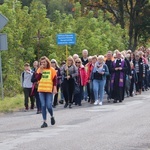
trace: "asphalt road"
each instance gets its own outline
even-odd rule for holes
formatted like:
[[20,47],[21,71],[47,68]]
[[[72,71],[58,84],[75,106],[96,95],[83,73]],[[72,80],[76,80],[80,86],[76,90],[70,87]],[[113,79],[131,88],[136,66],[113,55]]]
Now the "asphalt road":
[[54,111],[56,122],[55,126],[50,126],[50,118],[48,118],[48,128],[41,129],[40,127],[42,123],[42,118],[41,114],[36,115],[36,110],[27,112],[18,112],[4,115],[0,115],[0,150],[150,150],[150,91],[142,93],[144,94],[138,96],[134,96],[133,98],[126,98],[124,102],[115,104],[105,102],[103,106],[94,106],[85,102],[84,102],[82,107],[75,106],[71,109],[64,109],[63,105],[59,105]]

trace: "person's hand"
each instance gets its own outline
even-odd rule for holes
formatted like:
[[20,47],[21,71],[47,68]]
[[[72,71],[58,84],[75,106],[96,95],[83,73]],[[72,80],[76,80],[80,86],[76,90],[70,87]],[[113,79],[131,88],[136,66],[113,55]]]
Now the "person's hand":
[[55,85],[53,88],[53,94],[57,94],[57,89]]
[[69,70],[68,69],[68,66],[65,66],[65,71]]
[[67,78],[68,81],[70,79],[70,75],[68,75]]
[[44,68],[43,64],[42,66],[41,64],[39,68],[40,68],[40,73],[42,73]]
[[26,70],[27,73],[31,73],[31,71],[30,70]]
[[143,74],[143,77],[145,77],[145,74]]
[[130,79],[132,79],[132,76],[129,76]]
[[122,67],[117,68],[120,70],[122,70]]
[[115,68],[116,72],[119,68],[117,68],[119,67]]

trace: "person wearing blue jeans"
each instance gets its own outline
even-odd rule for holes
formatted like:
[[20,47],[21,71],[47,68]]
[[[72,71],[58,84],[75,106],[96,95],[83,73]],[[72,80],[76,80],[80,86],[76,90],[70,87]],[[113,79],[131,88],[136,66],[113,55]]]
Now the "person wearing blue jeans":
[[[96,100],[94,104],[97,105],[97,104],[102,105],[104,94],[104,90],[106,82],[106,80],[98,80],[94,79],[93,82],[93,86],[94,84],[93,88],[95,100]],[[100,96],[100,101],[98,100],[99,98]]]
[[[91,80],[93,80],[93,89],[95,101],[94,105],[102,105],[103,101],[104,94],[104,90],[106,82],[106,76],[109,75],[109,71],[107,66],[104,62],[104,57],[105,56],[102,55],[98,56],[98,59],[96,63],[95,64],[93,71],[92,70]],[[100,96],[100,101],[99,99]]]
[[53,100],[53,94],[57,94],[57,79],[56,70],[52,67],[51,66],[50,60],[45,56],[42,56],[40,60],[40,66],[36,73],[36,79],[39,81],[38,90],[41,103],[42,113],[43,121],[43,125],[42,123],[41,128],[44,128],[48,126],[46,120],[47,122],[47,109],[51,117],[51,125],[53,125],[55,124],[55,120],[53,114],[52,104]]
[[46,107],[51,116],[53,116],[52,101],[53,103],[53,94],[52,93],[40,92],[39,95],[41,103],[42,111],[43,120],[47,120],[46,115],[47,114],[46,109]]

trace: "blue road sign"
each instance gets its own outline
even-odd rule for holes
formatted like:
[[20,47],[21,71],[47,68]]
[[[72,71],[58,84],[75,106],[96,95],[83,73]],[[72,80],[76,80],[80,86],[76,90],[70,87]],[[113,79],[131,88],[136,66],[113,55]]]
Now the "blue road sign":
[[61,34],[57,34],[57,44],[60,45],[72,45],[76,44],[76,37],[75,33],[65,33]]
[[0,15],[0,30],[7,24],[8,20],[6,17],[1,14]]
[[3,50],[8,50],[8,48],[7,35],[5,34],[1,34],[0,32],[0,51]]

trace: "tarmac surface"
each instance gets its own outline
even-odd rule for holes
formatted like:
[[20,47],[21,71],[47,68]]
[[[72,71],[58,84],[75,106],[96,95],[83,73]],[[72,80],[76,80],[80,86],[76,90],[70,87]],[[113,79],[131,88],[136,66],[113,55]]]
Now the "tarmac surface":
[[150,91],[142,92],[142,95],[135,96],[132,98],[127,98],[121,103],[108,103],[105,99],[103,106],[95,106],[87,102],[83,101],[82,106],[75,106],[71,109],[64,109],[62,105],[58,105],[54,110],[54,115],[57,123],[53,126],[50,125],[50,118],[48,114],[48,127],[43,129],[40,128],[42,122],[42,118],[41,114],[36,114],[36,110],[32,111],[24,112],[23,111],[7,114],[0,115],[0,150],[150,150]]

